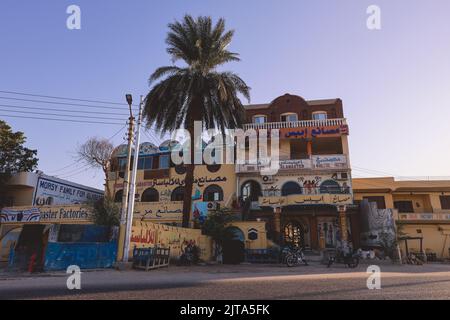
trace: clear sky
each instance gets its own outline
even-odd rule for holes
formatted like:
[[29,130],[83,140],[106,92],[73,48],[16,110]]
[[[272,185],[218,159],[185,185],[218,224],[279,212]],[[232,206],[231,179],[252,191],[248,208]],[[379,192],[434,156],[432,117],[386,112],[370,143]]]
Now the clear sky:
[[[258,0],[196,1],[180,0],[176,1],[44,0],[39,1],[1,0],[0,5],[0,91],[14,91],[46,95],[121,102],[125,93],[133,93],[135,99],[148,91],[147,77],[156,67],[172,63],[164,49],[168,23],[181,18],[187,13],[194,15],[210,15],[214,18],[225,17],[228,27],[236,31],[230,50],[240,53],[242,62],[229,64],[226,68],[238,73],[251,87],[252,103],[266,103],[285,93],[297,94],[307,99],[341,97],[350,126],[350,149],[354,176],[390,175],[403,176],[450,176],[450,18],[450,0],[421,1],[417,0],[358,0],[272,1]],[[90,136],[111,137],[121,126],[35,120],[1,117],[16,130],[24,131],[28,138],[28,146],[38,149],[40,170],[91,186],[101,187],[103,173],[93,170],[84,171],[82,164],[74,162],[74,149]],[[67,30],[66,25],[66,9],[71,3],[81,7],[81,30]],[[381,8],[381,30],[368,30],[366,26],[366,8],[374,3]],[[38,107],[68,108],[90,110],[82,107],[42,104],[0,98],[0,104]],[[113,139],[115,145],[123,142],[123,131]],[[30,98],[1,93],[0,97]]]

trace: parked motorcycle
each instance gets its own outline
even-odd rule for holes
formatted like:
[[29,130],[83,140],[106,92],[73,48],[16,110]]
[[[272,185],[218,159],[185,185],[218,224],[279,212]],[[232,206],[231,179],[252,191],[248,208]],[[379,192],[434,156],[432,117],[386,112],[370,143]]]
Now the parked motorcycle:
[[283,262],[289,267],[293,267],[299,265],[299,264],[308,265],[303,252],[303,249],[299,247],[293,247],[291,248],[287,248],[283,250],[284,256]]
[[327,268],[328,268],[334,263],[341,263],[345,264],[350,268],[356,268],[359,264],[359,255],[358,253],[346,252],[340,249],[337,249],[334,255],[330,255],[328,261]]

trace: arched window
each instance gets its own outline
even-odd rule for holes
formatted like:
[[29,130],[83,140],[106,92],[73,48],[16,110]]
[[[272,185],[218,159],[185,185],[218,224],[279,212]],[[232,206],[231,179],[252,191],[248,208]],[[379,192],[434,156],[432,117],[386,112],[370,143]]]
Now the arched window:
[[223,201],[223,192],[222,188],[217,185],[210,185],[204,190],[203,197],[203,201]]
[[249,198],[251,202],[252,201],[258,201],[259,196],[262,196],[262,192],[261,187],[259,183],[253,180],[249,180],[244,183],[241,188],[241,194],[242,198],[244,201]]
[[156,189],[152,188],[147,188],[142,194],[141,198],[141,202],[158,202],[159,200],[159,193]]
[[281,192],[282,196],[284,196],[302,194],[302,189],[300,185],[298,183],[290,181],[291,182],[286,182],[282,187]]
[[122,202],[123,192],[123,190],[120,190],[116,192],[114,197],[114,201],[115,203],[119,203]]
[[336,181],[332,180],[325,180],[320,186],[320,193],[336,194],[341,193],[341,189],[339,184]]
[[179,186],[172,191],[171,196],[171,201],[183,201],[184,197],[185,189],[183,186]]

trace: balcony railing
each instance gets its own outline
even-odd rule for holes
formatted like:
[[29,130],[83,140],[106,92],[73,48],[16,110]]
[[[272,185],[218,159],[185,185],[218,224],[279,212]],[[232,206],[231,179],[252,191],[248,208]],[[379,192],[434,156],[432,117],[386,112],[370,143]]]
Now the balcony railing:
[[[283,171],[292,170],[297,170],[330,169],[348,169],[348,164],[346,155],[314,155],[307,159],[302,159],[280,160],[279,163],[279,170]],[[270,158],[268,159],[259,159],[258,163],[254,163],[236,164],[236,173],[250,173],[261,172],[264,168],[268,168],[270,165]]]
[[276,122],[256,123],[252,123],[244,124],[244,130],[251,129],[275,129],[292,128],[307,127],[330,126],[336,126],[347,125],[347,122],[345,118],[338,118],[336,119],[309,120],[292,121],[288,122]]

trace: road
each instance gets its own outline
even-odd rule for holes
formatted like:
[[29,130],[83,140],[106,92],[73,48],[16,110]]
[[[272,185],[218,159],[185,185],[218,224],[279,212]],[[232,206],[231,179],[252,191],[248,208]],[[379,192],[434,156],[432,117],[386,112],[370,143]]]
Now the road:
[[450,299],[450,265],[438,264],[430,264],[422,266],[381,265],[381,290],[368,290],[366,283],[368,276],[364,264],[353,270],[338,264],[329,269],[319,264],[309,266],[301,266],[292,268],[276,265],[201,266],[189,267],[171,267],[147,272],[131,270],[125,271],[107,270],[82,272],[81,277],[81,290],[68,290],[66,284],[68,275],[62,272],[36,275],[12,275],[0,272],[0,299],[6,299],[167,299],[236,299],[240,300],[251,299]]

